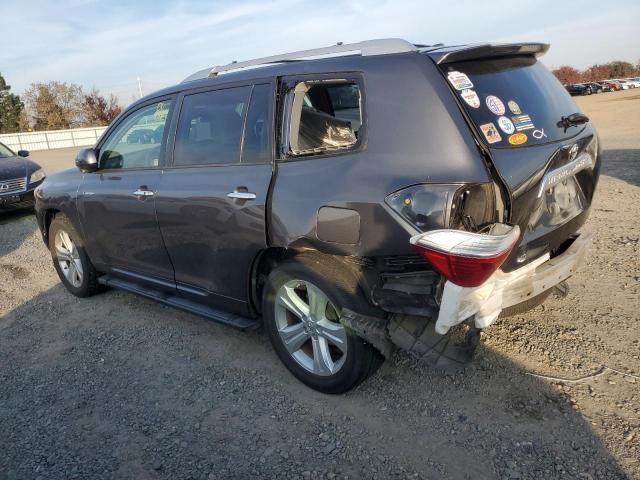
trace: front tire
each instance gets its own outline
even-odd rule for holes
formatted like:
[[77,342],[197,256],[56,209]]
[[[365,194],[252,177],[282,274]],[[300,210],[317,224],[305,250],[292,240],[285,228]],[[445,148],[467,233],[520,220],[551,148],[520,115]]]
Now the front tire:
[[275,352],[290,372],[305,384],[321,392],[333,394],[342,393],[352,389],[373,373],[382,362],[383,358],[377,350],[342,325],[339,320],[341,309],[352,307],[359,300],[352,297],[359,294],[351,289],[345,289],[345,285],[353,284],[348,273],[336,266],[313,257],[302,256],[286,262],[269,274],[263,297],[263,314],[264,324]]
[[62,283],[69,292],[78,297],[90,297],[99,291],[99,285],[97,281],[97,273],[86,252],[81,238],[77,231],[68,218],[63,214],[59,214],[54,217],[49,228],[49,247],[55,268]]

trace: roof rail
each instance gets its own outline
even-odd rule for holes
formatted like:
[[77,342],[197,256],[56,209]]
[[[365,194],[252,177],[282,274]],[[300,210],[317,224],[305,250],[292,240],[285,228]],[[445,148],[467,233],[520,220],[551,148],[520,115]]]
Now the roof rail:
[[241,62],[233,62],[229,64],[205,69],[197,72],[184,79],[183,82],[207,78],[224,72],[268,64],[289,62],[294,61],[308,59],[312,57],[328,57],[348,53],[358,53],[363,56],[403,53],[419,50],[417,46],[403,39],[392,39],[380,39],[370,40],[349,44],[344,44],[341,42],[333,46],[269,56]]

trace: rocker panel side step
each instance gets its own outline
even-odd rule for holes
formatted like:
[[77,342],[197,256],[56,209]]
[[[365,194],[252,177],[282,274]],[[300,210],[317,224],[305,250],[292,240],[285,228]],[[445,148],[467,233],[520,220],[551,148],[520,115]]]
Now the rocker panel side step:
[[245,331],[256,329],[262,324],[259,320],[247,318],[210,307],[201,305],[184,298],[151,289],[126,280],[108,275],[104,275],[98,278],[99,283],[106,286],[127,291],[159,302],[202,317]]

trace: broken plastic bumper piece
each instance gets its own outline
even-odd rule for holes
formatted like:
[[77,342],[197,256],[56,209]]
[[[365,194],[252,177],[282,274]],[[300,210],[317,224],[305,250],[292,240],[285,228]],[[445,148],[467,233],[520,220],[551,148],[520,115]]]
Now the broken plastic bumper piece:
[[507,273],[499,269],[480,285],[473,287],[464,287],[447,280],[445,283],[435,330],[438,334],[446,334],[450,328],[461,323],[473,316],[476,328],[485,328],[495,321],[503,309],[513,306],[535,297],[552,288],[573,275],[583,259],[592,242],[591,234],[581,233],[563,253],[551,259],[548,253],[514,271]]

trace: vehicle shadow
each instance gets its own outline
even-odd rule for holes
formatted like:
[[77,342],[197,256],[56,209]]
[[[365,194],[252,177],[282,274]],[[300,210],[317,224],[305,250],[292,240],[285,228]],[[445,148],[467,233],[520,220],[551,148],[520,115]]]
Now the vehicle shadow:
[[75,299],[58,284],[7,313],[0,323],[0,378],[2,382],[0,417],[0,471],[16,478],[29,478],[35,471],[46,478],[65,477],[72,468],[82,478],[205,478],[208,471],[216,472],[216,478],[273,477],[278,472],[289,478],[292,471],[339,472],[352,478],[385,478],[392,470],[407,476],[418,471],[421,478],[626,478],[626,473],[583,416],[557,387],[530,375],[502,353],[480,346],[476,360],[463,374],[443,374],[402,353],[397,353],[372,377],[348,395],[325,396],[300,384],[276,358],[263,331],[243,333],[126,293],[112,290],[88,299]]
[[30,236],[37,228],[37,224],[33,210],[26,210],[4,211],[0,211],[0,259],[20,247],[24,240]]
[[617,178],[635,186],[640,186],[640,149],[605,149],[602,153],[602,161],[601,174]]

